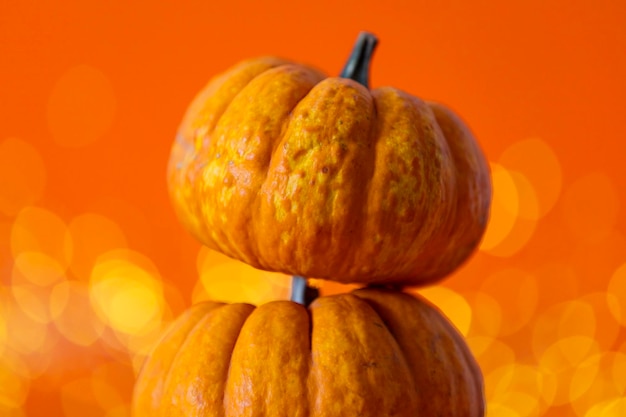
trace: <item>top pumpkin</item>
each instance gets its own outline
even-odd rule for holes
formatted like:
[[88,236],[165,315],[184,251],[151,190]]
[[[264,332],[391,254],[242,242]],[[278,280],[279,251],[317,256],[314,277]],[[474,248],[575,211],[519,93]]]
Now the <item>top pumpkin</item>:
[[363,32],[341,77],[327,77],[315,69],[277,58],[263,58],[245,61],[212,80],[193,101],[183,120],[173,147],[168,169],[169,189],[178,215],[187,228],[206,246],[261,269],[343,282],[412,285],[424,284],[445,277],[465,260],[477,246],[487,222],[491,193],[488,165],[471,132],[455,114],[442,105],[422,100],[392,87],[367,89],[368,66],[377,38]]

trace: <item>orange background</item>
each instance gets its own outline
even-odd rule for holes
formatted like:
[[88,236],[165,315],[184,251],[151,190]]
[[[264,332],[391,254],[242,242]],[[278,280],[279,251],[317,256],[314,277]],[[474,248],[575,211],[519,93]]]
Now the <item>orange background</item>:
[[[330,74],[339,73],[359,30],[371,30],[380,38],[371,73],[371,86],[392,85],[418,96],[442,101],[460,113],[476,133],[492,166],[494,189],[492,218],[481,248],[467,264],[442,284],[421,291],[445,311],[467,339],[483,369],[490,416],[626,416],[626,210],[624,158],[626,154],[626,5],[622,2],[549,1],[501,2],[422,1],[230,2],[2,1],[0,14],[0,416],[128,416],[130,395],[136,370],[161,328],[193,302],[207,298],[255,302],[287,297],[289,278],[257,271],[200,248],[176,221],[165,188],[165,166],[176,129],[188,102],[210,77],[245,58],[271,53],[315,65]],[[344,290],[327,284],[324,293]]]

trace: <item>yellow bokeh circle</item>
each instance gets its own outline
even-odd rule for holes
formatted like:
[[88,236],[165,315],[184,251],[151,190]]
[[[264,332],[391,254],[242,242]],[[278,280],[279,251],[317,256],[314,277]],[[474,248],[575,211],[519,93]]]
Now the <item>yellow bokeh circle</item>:
[[90,282],[90,299],[98,315],[103,322],[118,332],[129,335],[139,335],[150,332],[160,326],[164,310],[163,286],[161,280],[151,262],[141,254],[128,250],[119,250],[104,254],[98,260],[92,272]]
[[610,402],[619,397],[626,398],[626,378],[624,378],[626,370],[626,352],[614,351],[602,351],[592,355],[577,365],[576,370],[569,382],[570,386],[570,404],[578,416],[585,416],[587,411],[591,409],[597,404]]
[[26,401],[30,388],[30,372],[26,363],[21,357],[12,352],[5,352],[0,358],[0,411],[9,410],[19,410]]
[[448,288],[441,286],[435,286],[419,290],[418,293],[427,299],[443,312],[443,313],[454,325],[462,335],[467,336],[469,331],[472,319],[472,310],[469,304],[462,295]]
[[513,227],[519,210],[519,194],[514,180],[508,170],[499,164],[491,163],[491,173],[493,192],[489,222],[481,243],[479,248],[484,251],[488,251],[495,247],[504,240]]
[[480,246],[481,251],[500,257],[511,257],[525,246],[533,235],[539,215],[539,204],[534,185],[522,173],[496,163],[492,163],[491,168],[493,188],[493,195],[489,222]]
[[490,372],[485,375],[485,387],[488,402],[514,410],[522,417],[538,417],[543,416],[545,411],[552,403],[557,382],[554,375],[538,367],[514,363],[510,363],[502,366]]
[[116,249],[127,247],[127,240],[125,234],[119,225],[112,220],[102,215],[95,213],[84,213],[70,220],[68,228],[74,247],[70,270],[75,278],[87,281],[89,278],[98,258],[103,254]]
[[259,305],[274,300],[288,298],[290,290],[290,278],[284,275],[265,271],[254,268],[244,263],[235,261],[214,251],[202,248],[199,252],[197,258],[197,266],[200,278],[194,290],[193,298],[194,302],[209,300],[232,303],[241,302]]
[[[560,196],[562,185],[562,176],[561,167],[558,157],[546,141],[539,138],[530,138],[514,143],[503,152],[498,161],[502,165],[513,171],[520,173],[532,186],[534,203],[536,211],[526,214],[535,219],[541,218],[551,211]],[[525,215],[522,209],[522,216]]]
[[11,230],[11,253],[18,263],[26,262],[34,267],[38,265],[48,269],[53,267],[64,272],[68,266],[73,254],[73,243],[67,225],[58,215],[47,209],[42,207],[29,206],[22,209],[14,220]]
[[626,262],[615,270],[609,281],[606,296],[606,302],[614,318],[621,326],[626,327]]
[[104,332],[104,325],[97,316],[90,301],[88,284],[75,280],[61,282],[56,285],[50,295],[49,306],[55,327],[66,339],[79,346],[90,346],[97,342]]

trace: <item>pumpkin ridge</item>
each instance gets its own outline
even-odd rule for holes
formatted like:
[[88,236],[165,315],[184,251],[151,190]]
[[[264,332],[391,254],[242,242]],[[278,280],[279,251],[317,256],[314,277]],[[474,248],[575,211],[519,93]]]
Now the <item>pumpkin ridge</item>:
[[[314,86],[303,99],[299,101],[290,114],[280,141],[275,150],[265,182],[261,190],[264,199],[258,210],[262,212],[259,216],[269,224],[276,222],[282,226],[282,232],[278,232],[275,228],[265,228],[264,233],[273,244],[266,245],[262,253],[264,258],[278,257],[280,264],[288,265],[296,259],[304,262],[307,266],[305,275],[309,275],[312,260],[309,255],[318,245],[317,233],[320,226],[327,225],[329,218],[326,212],[318,211],[314,212],[311,221],[302,223],[304,212],[309,212],[310,199],[318,199],[323,195],[320,181],[328,181],[329,175],[327,166],[323,168],[325,173],[321,177],[317,170],[322,171],[323,159],[328,157],[327,141],[320,140],[320,132],[328,129],[327,124],[329,117],[322,109],[337,107],[332,103],[335,99],[337,92],[330,80],[326,78]],[[304,241],[294,247],[293,231],[296,226],[304,228],[300,236]],[[266,227],[264,222],[260,227]]]
[[[353,241],[360,241],[364,233],[362,225],[365,219],[363,216],[354,216],[348,221],[352,222],[351,228],[342,227],[347,221],[337,221],[337,206],[349,212],[357,212],[367,205],[367,187],[374,172],[372,162],[375,158],[375,143],[370,133],[376,128],[377,121],[374,117],[375,104],[368,87],[348,78],[332,77],[327,81],[340,84],[365,91],[371,107],[369,114],[366,118],[369,129],[364,132],[358,132],[354,135],[346,135],[347,146],[353,146],[353,152],[354,158],[352,166],[359,167],[358,171],[349,175],[348,185],[342,185],[341,189],[333,193],[335,203],[330,203],[328,220],[329,232],[329,247],[336,248],[333,258],[329,258],[333,270],[339,275],[346,273],[345,269],[350,269],[354,264],[357,253],[356,248],[352,245],[345,246],[340,244],[348,238]],[[336,204],[337,198],[345,194],[350,189],[349,202]],[[340,170],[351,166],[344,155],[339,166]],[[341,109],[337,114],[332,115],[331,121],[342,117]],[[315,249],[315,253],[319,253],[329,248],[321,246]],[[333,143],[327,143],[329,148]],[[330,148],[326,152],[330,155]],[[344,234],[349,233],[349,238]],[[330,131],[329,126],[325,128]],[[339,106],[343,105],[342,101]]]
[[[380,320],[399,347],[402,356],[402,360],[405,362],[407,367],[411,367],[409,360],[406,353],[406,346],[400,343],[393,325],[390,321],[388,317],[381,313],[377,303],[371,299],[361,295],[373,292],[379,292],[384,293],[390,291],[386,289],[382,289],[366,287],[356,290],[351,293],[360,300],[370,306],[378,316]],[[413,388],[418,387],[418,385],[413,372],[409,372],[409,373]],[[395,292],[394,296],[399,298],[411,297],[402,292]]]
[[[263,178],[259,183],[258,191],[250,207],[252,221],[250,225],[257,227],[252,232],[248,229],[248,236],[252,235],[250,241],[255,243],[255,258],[262,268],[268,268],[264,261],[265,257],[261,255],[261,245],[264,243],[259,239],[254,239],[254,236],[261,234],[260,230],[261,221],[258,220],[263,218],[260,199],[264,197],[272,199],[273,196],[264,195],[264,191],[269,188],[267,182],[271,172],[274,169],[271,162],[277,160],[277,154],[282,146],[286,146],[287,138],[286,134],[294,118],[293,113],[300,103],[307,98],[315,88],[325,78],[322,78],[317,83],[311,86],[305,94],[293,103],[286,115],[282,121],[280,131],[278,135],[272,137],[271,151],[262,171]],[[310,73],[323,77],[323,73],[309,68]]]
[[[373,236],[369,236],[368,223],[372,215],[371,211],[372,205],[368,203],[373,198],[372,194],[375,190],[374,183],[374,179],[379,166],[377,157],[379,144],[383,139],[381,134],[382,126],[382,118],[379,117],[379,110],[378,101],[374,90],[368,90],[372,98],[372,122],[369,134],[370,138],[371,147],[368,160],[369,169],[367,177],[363,179],[362,197],[363,201],[361,212],[363,216],[358,216],[358,225],[357,229],[358,237],[366,236],[370,239],[377,239]],[[362,269],[361,262],[357,259],[361,254],[358,247],[354,245],[350,264],[351,268],[350,275],[357,276],[364,272],[369,274],[373,271]]]
[[[361,167],[358,175],[354,176],[360,180],[355,182],[354,192],[351,197],[354,201],[352,206],[356,212],[360,212],[361,215],[355,217],[353,226],[350,236],[350,240],[355,241],[362,241],[366,236],[365,226],[368,215],[367,211],[369,207],[368,202],[372,186],[372,180],[376,171],[376,149],[378,142],[381,138],[378,134],[379,128],[379,121],[376,100],[368,86],[364,85],[371,100],[371,110],[369,116],[369,130],[364,134],[364,138],[360,141],[368,145],[367,150],[360,155],[361,157],[357,162]],[[337,274],[352,273],[351,271],[358,267],[357,257],[359,256],[359,248],[355,245],[348,245],[347,250],[343,253],[337,253],[342,258],[338,265],[344,267],[346,271],[336,271]],[[339,241],[345,240],[345,236],[334,236]],[[323,277],[329,279],[333,277]]]
[[[223,359],[228,362],[228,369],[226,370],[222,392],[222,398],[221,405],[222,417],[230,417],[227,413],[227,403],[228,399],[226,393],[227,395],[227,388],[229,385],[231,372],[232,362],[232,356],[238,341],[241,334],[241,330],[252,313],[256,310],[257,306],[252,306],[253,308],[248,314],[246,318],[242,322],[237,335],[234,341],[232,349],[231,349],[227,358]],[[214,417],[212,416],[206,416],[209,417]]]
[[[138,381],[135,385],[132,393],[133,399],[133,407],[131,411],[133,416],[139,417],[143,415],[142,406],[138,399],[142,397],[142,392],[145,388],[144,385],[154,382],[154,378],[145,375],[145,373],[150,371],[153,366],[151,359],[157,358],[164,362],[168,362],[165,368],[164,372],[159,372],[158,379],[153,388],[151,398],[154,396],[154,392],[162,390],[167,382],[167,376],[173,364],[176,355],[170,356],[165,349],[171,346],[180,330],[185,332],[181,339],[181,343],[184,343],[189,334],[208,312],[223,305],[222,303],[207,302],[196,304],[187,310],[169,326],[154,346],[142,365],[138,374]],[[185,329],[187,321],[192,321],[192,325]]]
[[[380,251],[374,250],[375,246],[369,248],[381,262],[385,262],[392,272],[385,271],[406,279],[412,277],[413,271],[406,269],[411,265],[420,265],[434,258],[448,228],[452,215],[449,200],[455,196],[453,171],[450,167],[450,149],[425,101],[393,87],[383,87],[373,91],[377,104],[384,104],[385,120],[381,126],[384,130],[381,135],[383,142],[376,150],[388,165],[380,167],[384,172],[375,178],[379,202],[370,202],[368,206],[381,207],[381,213],[377,216],[371,215],[373,230],[380,230],[383,225],[387,225],[386,234],[380,237]],[[395,240],[400,240],[405,243],[406,249],[402,251],[394,250]],[[424,154],[430,155],[428,159],[424,158]],[[413,195],[407,190],[414,190]]]
[[[452,407],[450,417],[483,417],[484,401],[472,402],[471,398],[476,398],[478,393],[482,393],[482,377],[479,369],[461,335],[435,305],[417,295],[397,294],[387,290],[365,288],[352,292],[357,296],[366,300],[379,315],[384,319],[399,345],[412,370],[411,374],[421,380],[416,380],[416,386],[436,386],[439,391],[435,397],[441,401],[441,397],[460,400],[443,403],[424,402],[420,408],[431,413],[436,413],[439,407],[448,408]],[[405,323],[408,317],[414,319],[413,326],[426,326],[428,330],[423,333],[429,335],[429,339],[416,341],[407,333],[407,324],[399,325],[393,323]],[[415,364],[435,364],[435,368],[420,369]],[[458,408],[462,404],[473,404],[468,410]],[[467,382],[468,375],[471,381],[464,387],[458,383]],[[453,383],[448,382],[450,378],[455,378]],[[424,380],[425,373],[431,376]]]
[[[457,170],[449,163],[455,159],[452,150],[445,135],[427,101],[421,101],[426,108],[422,116],[429,116],[429,123],[433,138],[439,138],[438,144],[441,152],[435,154],[440,158],[439,163],[433,166],[437,171],[433,176],[440,178],[442,183],[438,190],[440,194],[439,204],[428,204],[429,210],[426,215],[427,218],[437,218],[441,221],[433,226],[425,241],[421,243],[418,259],[421,258],[420,267],[426,271],[432,267],[433,261],[436,265],[440,262],[439,255],[442,246],[446,246],[454,232],[455,220],[460,217],[456,213],[458,205],[457,180]],[[414,245],[418,243],[415,239],[409,246],[411,252],[415,251]],[[413,96],[411,100],[417,100]],[[403,262],[407,261],[406,257]]]
[[[475,397],[484,392],[483,385],[483,378],[476,360],[471,354],[470,349],[462,348],[467,345],[456,327],[450,322],[443,317],[445,317],[438,307],[429,302],[431,308],[439,312],[439,315],[432,314],[435,320],[439,322],[440,328],[443,329],[441,333],[449,336],[453,342],[456,351],[465,360],[459,361],[459,365],[465,369],[464,373],[472,376],[473,384],[469,384],[466,388],[465,397],[470,398]],[[484,414],[484,402],[483,400],[481,407],[475,415],[470,417],[482,417]],[[458,370],[460,366],[451,367]]]
[[[311,417],[318,417],[330,415],[350,415],[398,417],[417,416],[418,408],[413,394],[416,390],[412,381],[408,364],[404,359],[399,345],[387,327],[379,320],[380,316],[368,303],[352,293],[323,297],[310,304],[314,324],[312,342],[314,349],[312,358],[320,361],[313,365],[308,383],[318,388],[317,396],[313,400]],[[368,404],[377,404],[373,410]],[[385,387],[385,392],[380,391],[381,386]],[[328,322],[334,322],[333,326],[329,326]]]
[[[202,175],[205,158],[211,155],[215,142],[213,135],[221,119],[237,96],[254,80],[269,70],[283,65],[294,64],[290,61],[270,56],[248,59],[212,78],[201,92],[196,95],[184,115],[179,128],[179,133],[172,149],[173,154],[180,153],[178,164],[172,164],[173,159],[168,165],[170,187],[170,193],[174,192],[173,197],[186,202],[185,207],[174,206],[183,223],[193,221],[190,228],[193,234],[210,247],[232,257],[231,252],[224,246],[223,239],[202,239],[201,236],[212,236],[217,231],[203,221],[196,220],[204,218],[202,207],[194,202],[194,196],[200,192],[200,184],[193,185],[195,180],[183,179],[181,182],[181,177],[196,177]],[[191,191],[192,196],[179,195],[185,191]],[[171,187],[177,183],[182,183],[183,187]],[[191,189],[184,186],[185,182],[191,183]],[[191,218],[185,212],[194,213]],[[252,72],[252,77],[245,74]],[[188,157],[190,150],[194,152]],[[232,89],[236,90],[233,95]]]
[[[238,87],[238,91],[227,100],[226,104],[221,110],[219,114],[215,114],[213,119],[214,121],[211,127],[204,132],[207,136],[211,135],[215,130],[218,125],[221,118],[227,111],[232,102],[241,94],[250,83],[267,72],[287,65],[292,65],[296,64],[291,61],[273,57],[260,57],[262,58],[252,59],[245,62],[243,64],[251,65],[256,63],[267,62],[269,66],[248,79],[245,83]],[[228,76],[232,76],[228,71],[220,76],[226,76],[226,81],[228,81]],[[246,69],[242,67],[242,72]],[[219,87],[223,87],[223,83],[222,85]]]
[[[184,115],[175,142],[190,151],[190,145],[196,152],[194,159],[205,155],[200,151],[205,150],[210,142],[210,138],[221,118],[237,95],[252,81],[267,71],[283,65],[292,64],[289,60],[268,56],[244,61],[214,77],[209,81],[203,90],[196,94]],[[233,86],[228,86],[236,76],[246,78],[245,73],[250,71],[253,65],[268,66],[237,86],[237,91],[223,99],[220,95],[224,91],[233,90]],[[207,113],[211,115],[209,125],[193,126],[200,123],[196,119],[198,115]],[[208,113],[207,108],[209,103],[219,108]]]
[[[441,368],[445,370],[449,374],[459,373],[459,368],[466,368],[465,362],[456,356],[460,353],[458,339],[451,334],[459,331],[451,325],[438,314],[431,310],[425,313],[433,325],[434,330],[438,336],[438,347],[442,348],[445,354],[440,356],[441,362]],[[450,398],[461,398],[462,393],[468,394],[459,388],[459,384],[449,384],[450,390],[449,394]],[[453,410],[453,415],[460,415],[457,402],[451,401]],[[439,312],[438,308],[431,304],[430,306]],[[467,395],[462,398],[467,398]]]
[[[205,218],[212,219],[214,224],[218,226],[230,223],[237,225],[238,233],[228,232],[222,234],[224,227],[213,227],[211,231],[220,235],[223,250],[228,254],[251,264],[258,256],[254,238],[250,240],[250,235],[255,233],[250,222],[254,205],[258,194],[258,188],[265,180],[275,141],[280,134],[284,120],[292,106],[298,103],[318,81],[323,76],[315,71],[292,64],[284,64],[266,70],[247,83],[234,97],[216,124],[214,132],[215,140],[211,141],[206,151],[207,166],[203,168],[204,180],[208,190],[218,190],[212,194],[211,200],[202,205]],[[244,114],[243,118],[238,116]]]
[[[195,324],[187,331],[185,336],[179,346],[185,346],[190,336],[197,328],[200,324],[204,322],[208,314],[219,309],[229,305],[224,303],[220,303],[220,304],[203,312],[197,320]],[[163,379],[164,381],[164,386],[168,386],[172,370],[177,358],[183,350],[180,348],[172,358],[166,370],[165,370]],[[140,415],[135,417],[141,417]]]
[[[361,252],[359,260],[353,263],[357,269],[359,265],[367,265],[369,262],[362,262],[364,258],[376,257],[380,262],[389,263],[389,257],[398,256],[395,252],[387,251],[383,248],[393,246],[389,236],[395,234],[391,231],[387,231],[383,234],[379,233],[388,217],[396,213],[390,211],[389,205],[392,209],[394,202],[391,198],[391,178],[385,174],[389,167],[389,160],[396,153],[391,143],[391,134],[386,130],[393,129],[393,123],[389,123],[389,118],[396,115],[389,115],[389,104],[385,103],[384,110],[380,113],[382,96],[389,89],[385,88],[377,88],[371,92],[375,108],[378,116],[376,120],[375,135],[372,152],[372,167],[371,176],[368,181],[367,198],[365,206],[366,213],[364,217],[363,232],[369,238],[364,242],[366,246]],[[360,267],[359,273],[377,275],[379,271],[374,271]],[[398,263],[394,263],[393,268],[398,268]]]
[[[451,237],[448,241],[448,245],[444,246],[438,263],[430,268],[440,270],[440,274],[445,274],[465,262],[484,234],[489,215],[489,207],[491,196],[491,187],[488,175],[489,167],[479,144],[473,137],[473,133],[453,111],[436,102],[427,102],[435,118],[450,149],[457,181],[457,198],[455,210],[461,209],[465,212],[463,216],[456,215],[451,232]],[[447,270],[442,268],[442,264],[448,266]]]
[[[377,125],[374,100],[369,89],[353,80],[334,76],[330,81],[361,91],[369,106],[368,110],[363,109],[360,113],[362,122],[367,124],[367,130],[356,130],[358,125],[352,127],[355,131],[344,136],[346,152],[339,160],[338,167],[344,179],[336,178],[335,184],[340,181],[344,182],[339,190],[331,192],[334,199],[329,205],[329,247],[318,246],[315,253],[323,253],[330,248],[334,248],[333,262],[332,269],[338,274],[342,275],[348,272],[353,266],[358,253],[358,248],[353,245],[345,245],[346,241],[360,241],[364,236],[363,224],[366,219],[362,216],[340,215],[344,210],[348,213],[360,212],[366,206],[367,198],[367,190],[374,172],[373,162],[375,158],[376,137],[372,135]],[[331,122],[341,123],[346,113],[331,114]],[[327,151],[329,155],[334,144],[329,142]],[[343,98],[348,95],[347,91],[340,90]],[[335,126],[335,132],[341,130]]]
[[[291,106],[286,116],[283,120],[280,132],[275,138],[272,145],[271,157],[268,161],[268,166],[269,168],[269,163],[273,158],[278,147],[285,139],[285,133],[287,132],[289,125],[293,119],[293,112],[295,108],[299,105],[301,101],[307,98],[308,96],[317,85],[325,79],[324,75],[320,72],[315,71],[309,68],[310,72],[320,75],[320,81],[313,85],[308,90],[304,95]],[[290,64],[296,68],[298,67],[294,64]]]
[[[478,367],[474,359],[469,353],[468,349],[464,349],[465,343],[458,330],[452,323],[445,319],[439,308],[431,304],[433,310],[439,311],[439,315],[432,313],[430,314],[439,325],[440,333],[448,337],[454,348],[455,355],[449,355],[446,357],[454,363],[448,368],[460,373],[472,375],[472,384],[468,384],[465,387],[454,384],[454,388],[462,388],[462,393],[466,399],[475,397],[478,392],[482,392],[482,378]],[[482,417],[484,411],[481,407],[473,417]],[[460,396],[458,391],[453,393],[453,396],[457,398]],[[479,391],[474,391],[479,387]]]
[[305,307],[299,304],[284,300],[278,300],[260,305],[248,316],[243,324],[229,362],[229,376],[224,390],[231,399],[226,409],[226,417],[244,415],[251,417],[268,416],[274,415],[272,409],[286,410],[291,407],[292,415],[301,417],[307,416],[307,389],[306,378],[310,368],[308,353],[310,343],[306,333],[301,331],[308,320],[308,313]]
[[[199,405],[201,412],[198,416],[209,415],[213,417],[225,417],[218,400],[223,398],[224,393],[223,389],[228,369],[223,359],[227,357],[228,347],[231,342],[234,346],[235,333],[240,333],[241,325],[255,307],[244,303],[227,304],[211,311],[203,317],[190,333],[176,355],[167,377],[167,389],[165,393],[168,402],[162,405],[161,412],[163,416],[172,417],[182,417],[188,415],[189,410],[195,410]],[[213,338],[216,333],[223,333],[220,340],[214,342]],[[204,352],[200,356],[195,352]],[[228,333],[223,332],[228,329]]]
[[[221,114],[216,116],[211,130],[206,132],[206,144],[202,147],[205,153],[197,152],[196,158],[200,157],[208,159],[212,152],[218,158],[220,154],[219,149],[225,146],[219,146],[220,137],[216,141],[209,138],[215,134],[223,118],[228,112],[231,107],[237,100],[251,83],[269,71],[278,68],[283,65],[276,66],[272,66],[260,72],[243,84],[235,94],[230,97],[230,99],[223,108]],[[229,235],[220,228],[209,228],[207,223],[203,222],[204,229],[204,235],[211,235],[214,233],[220,233],[220,239],[211,239],[216,246],[218,251],[225,254],[234,259],[247,259],[248,257],[237,248],[233,243]],[[210,217],[205,214],[203,217]],[[203,211],[201,205],[200,210]]]

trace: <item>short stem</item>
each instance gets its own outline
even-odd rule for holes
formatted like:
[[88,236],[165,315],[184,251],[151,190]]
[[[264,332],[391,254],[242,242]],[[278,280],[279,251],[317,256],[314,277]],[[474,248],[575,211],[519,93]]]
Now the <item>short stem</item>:
[[292,278],[292,282],[291,301],[304,305],[305,307],[311,304],[319,295],[319,290],[316,288],[308,286],[307,279],[301,276],[294,275]]
[[350,56],[343,69],[340,75],[340,77],[352,79],[369,88],[369,65],[373,55],[374,50],[377,44],[378,40],[375,35],[367,32],[360,32]]

